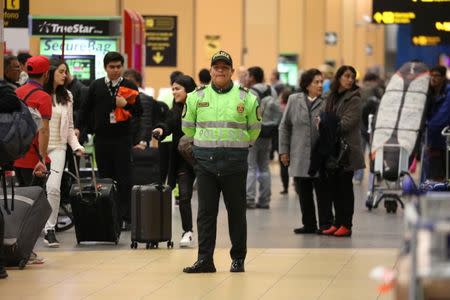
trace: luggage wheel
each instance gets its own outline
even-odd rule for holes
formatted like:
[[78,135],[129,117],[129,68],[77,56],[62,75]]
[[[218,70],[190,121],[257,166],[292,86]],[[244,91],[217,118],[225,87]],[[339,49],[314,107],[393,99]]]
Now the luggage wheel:
[[373,199],[374,199],[373,195],[371,195],[367,197],[365,204],[368,210],[371,211],[373,207]]
[[130,248],[133,249],[137,249],[138,245],[138,243],[134,241],[132,241],[131,245],[130,243]]
[[173,248],[174,246],[174,245],[173,241],[168,241],[167,244],[167,248]]
[[390,200],[386,201],[385,199],[384,205],[386,209],[387,213],[391,213],[396,214],[398,206],[397,202],[395,201]]
[[157,242],[150,242],[150,244],[146,244],[150,246],[148,247],[152,249],[157,249],[159,247],[159,243]]

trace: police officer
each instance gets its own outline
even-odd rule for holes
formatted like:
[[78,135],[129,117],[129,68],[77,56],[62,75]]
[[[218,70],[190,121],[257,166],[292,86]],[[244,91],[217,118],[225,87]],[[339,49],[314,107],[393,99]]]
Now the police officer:
[[232,260],[230,272],[244,272],[244,262],[247,250],[246,245],[247,234],[246,213],[246,185],[248,148],[254,143],[260,132],[260,119],[257,98],[245,88],[233,84],[231,78],[234,72],[231,56],[224,51],[220,51],[212,56],[210,71],[213,83],[200,87],[188,96],[183,114],[182,129],[186,135],[194,138],[193,152],[197,162],[195,169],[197,177],[199,206],[197,222],[199,247],[198,254],[198,260],[190,267],[186,267],[183,271],[187,273],[205,273],[216,272],[213,260],[216,236],[217,218],[220,194],[222,192],[228,215],[229,232],[232,245],[230,253]]

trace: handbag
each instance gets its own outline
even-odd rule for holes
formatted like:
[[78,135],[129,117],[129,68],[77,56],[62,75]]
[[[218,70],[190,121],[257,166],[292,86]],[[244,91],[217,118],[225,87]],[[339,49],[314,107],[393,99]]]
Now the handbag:
[[325,168],[329,171],[334,172],[344,167],[345,164],[348,160],[349,146],[345,139],[343,138],[339,138],[337,144],[337,155],[330,155],[327,160],[325,164]]

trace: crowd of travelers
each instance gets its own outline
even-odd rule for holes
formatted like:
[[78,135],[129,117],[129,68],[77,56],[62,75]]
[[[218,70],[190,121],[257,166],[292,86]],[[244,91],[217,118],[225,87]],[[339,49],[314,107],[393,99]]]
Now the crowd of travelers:
[[[293,229],[295,234],[316,234],[339,237],[351,237],[355,202],[353,185],[362,183],[370,144],[370,127],[387,84],[376,72],[367,72],[362,79],[354,67],[347,65],[339,66],[335,72],[332,66],[314,68],[303,71],[296,87],[285,85],[276,70],[271,73],[268,81],[261,66],[238,67],[235,82],[230,80],[234,72],[232,60],[228,53],[221,51],[211,59],[211,69],[201,69],[197,80],[178,70],[170,75],[171,92],[156,98],[145,94],[142,75],[134,69],[124,70],[124,56],[117,52],[108,52],[104,58],[105,76],[85,85],[72,76],[63,58],[51,58],[22,54],[18,56],[8,55],[4,56],[4,79],[1,89],[13,92],[29,106],[40,113],[42,124],[32,144],[25,155],[14,162],[14,172],[19,186],[39,185],[45,188],[52,212],[44,228],[44,243],[50,247],[60,247],[55,230],[61,199],[61,182],[65,168],[74,169],[73,153],[81,157],[87,150],[83,146],[89,134],[95,135],[94,142],[96,162],[100,176],[114,179],[118,185],[120,219],[123,230],[129,230],[131,221],[132,159],[134,151],[143,151],[152,145],[154,137],[160,138],[160,179],[173,189],[178,188],[178,202],[183,232],[179,245],[183,247],[192,247],[194,235],[191,203],[196,179],[198,185],[199,207],[198,219],[199,243],[199,259],[193,266],[184,269],[186,273],[216,272],[211,258],[216,238],[205,227],[215,228],[214,212],[217,216],[217,207],[209,207],[204,200],[214,194],[224,193],[230,220],[230,235],[233,243],[231,272],[242,272],[244,268],[246,233],[245,210],[271,209],[272,189],[271,160],[277,159],[282,187],[280,198],[289,193],[291,177],[299,200],[299,226]],[[431,76],[424,129],[427,137],[423,149],[424,178],[438,180],[445,179],[445,141],[439,132],[450,123],[450,85],[446,77],[447,67],[435,66],[430,69]],[[180,145],[188,135],[193,139],[195,165],[178,151]],[[119,93],[121,86],[138,92],[136,100],[131,102]],[[3,114],[15,106],[1,97],[0,109]],[[227,186],[237,178],[246,184],[241,188],[236,185],[236,191],[231,191]],[[213,109],[222,109],[224,116],[231,120],[220,120],[211,114]],[[226,134],[233,137],[241,134],[244,138],[217,143]],[[33,253],[28,263],[43,263],[43,258]],[[345,156],[339,156],[341,139],[346,140]],[[224,99],[237,99],[236,106],[225,107]],[[126,117],[123,121],[113,112],[120,109]],[[244,203],[234,203],[230,195],[243,199]],[[216,149],[223,147],[233,151],[223,153]],[[4,278],[6,273],[0,264],[0,274]],[[233,174],[226,183],[223,178]]]

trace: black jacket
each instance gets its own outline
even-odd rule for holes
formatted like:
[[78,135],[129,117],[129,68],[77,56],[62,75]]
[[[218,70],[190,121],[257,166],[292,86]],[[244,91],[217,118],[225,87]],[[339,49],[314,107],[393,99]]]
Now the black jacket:
[[[131,137],[130,120],[125,121],[112,124],[110,122],[110,114],[115,108],[115,100],[111,94],[105,82],[105,78],[104,77],[94,81],[90,86],[86,100],[82,103],[77,123],[77,128],[82,128],[87,126],[92,115],[93,117],[93,128],[92,132],[101,137],[112,138],[128,136]],[[135,104],[128,104],[123,108],[130,112],[134,118],[138,118],[142,114],[142,110],[139,98],[137,96]],[[124,78],[119,85],[136,90],[138,90],[137,86]]]
[[164,102],[155,100],[153,97],[140,92],[139,96],[141,103],[142,111],[142,115],[139,117],[133,117],[130,125],[132,133],[133,141],[133,145],[137,144],[142,141],[150,142],[152,137],[152,131],[156,124],[160,123],[165,121],[169,113],[169,107]]
[[173,184],[177,175],[180,171],[188,169],[192,170],[191,166],[181,155],[178,151],[178,145],[179,141],[184,134],[182,130],[182,124],[181,126],[182,116],[183,104],[174,102],[172,108],[167,115],[167,119],[163,122],[156,124],[155,128],[163,128],[163,134],[162,139],[163,139],[172,133],[173,136],[171,152],[169,156],[170,162],[170,167],[168,177],[168,182]]
[[320,116],[321,120],[319,124],[319,138],[316,143],[313,147],[313,151],[311,153],[311,162],[310,167],[308,173],[311,176],[315,176],[317,172],[320,172],[321,177],[325,175],[327,160],[332,156],[336,157],[338,153],[339,149],[339,125],[340,119],[335,113],[331,112],[322,112]]

